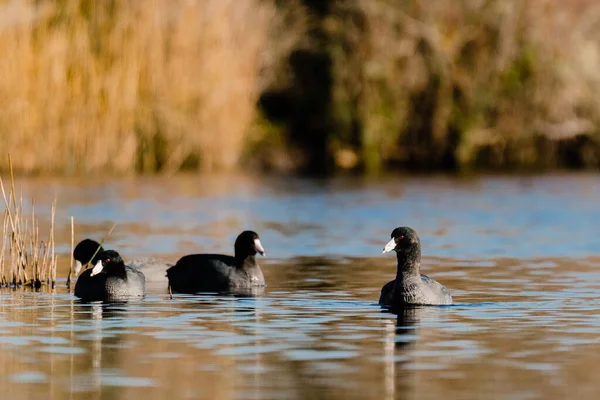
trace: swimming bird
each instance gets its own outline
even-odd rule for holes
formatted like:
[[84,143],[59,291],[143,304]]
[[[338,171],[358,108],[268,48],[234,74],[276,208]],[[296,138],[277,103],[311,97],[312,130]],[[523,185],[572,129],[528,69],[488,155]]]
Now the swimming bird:
[[264,256],[265,252],[260,240],[258,234],[252,231],[244,231],[237,238],[234,245],[235,255],[231,256],[216,254],[196,254],[184,256],[172,267],[167,270],[167,275],[169,282],[169,290],[184,293],[209,292],[219,292],[231,290],[265,286],[264,276],[256,259],[257,252]]
[[[148,283],[163,283],[167,286],[168,282],[166,276],[166,270],[174,265],[151,257],[146,257],[133,260],[127,263],[127,265],[136,269],[144,274]],[[75,276],[77,276],[83,266],[91,262],[94,266],[98,260],[98,256],[104,249],[97,241],[87,238],[78,243],[74,250],[73,255],[75,262]]]
[[449,292],[444,286],[427,276],[420,273],[421,251],[420,239],[415,231],[408,227],[397,227],[391,234],[391,239],[383,249],[383,253],[395,250],[397,257],[397,272],[396,279],[386,284],[382,289],[379,304],[395,308],[400,308],[405,305],[445,305],[452,304],[452,298]]
[[131,267],[125,265],[119,253],[113,250],[106,250],[98,253],[98,260],[93,268],[84,270],[77,280],[74,291],[74,295],[85,301],[102,301],[136,297],[143,297],[145,294],[145,279],[144,274]]

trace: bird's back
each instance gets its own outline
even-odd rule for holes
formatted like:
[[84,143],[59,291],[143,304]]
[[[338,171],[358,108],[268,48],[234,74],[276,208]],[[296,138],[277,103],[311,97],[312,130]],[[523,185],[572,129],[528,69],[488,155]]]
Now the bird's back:
[[173,266],[173,264],[160,260],[150,257],[147,258],[141,258],[128,262],[127,266],[128,265],[143,273],[146,279],[146,283],[165,284],[166,288],[167,281],[167,277],[166,273],[167,269]]
[[420,274],[420,279],[416,278],[405,282],[399,282],[397,285],[396,280],[388,282],[382,289],[379,304],[394,307],[405,305],[447,305],[452,304],[452,298],[448,290],[441,284],[425,275]]
[[452,298],[447,288],[438,282],[431,278],[425,275],[421,274],[421,280],[423,284],[423,288],[422,292],[425,300],[430,302],[430,304],[434,304],[447,305],[452,304]]
[[145,294],[145,279],[144,274],[129,266],[125,266],[125,276],[118,276],[102,274],[102,273],[92,277],[91,275],[92,269],[85,270],[79,277],[76,283],[74,292],[75,296],[79,297],[87,301],[96,301],[111,300],[135,297],[143,297]]
[[196,254],[182,257],[175,265],[167,270],[167,275],[171,288],[177,292],[188,293],[192,293],[206,291],[221,291],[229,288],[231,276],[236,269],[234,257],[216,254]]
[[115,276],[108,276],[106,280],[106,291],[109,298],[132,297],[141,297],[145,295],[145,277],[143,273],[127,265],[125,266],[126,276],[124,280],[123,277]]

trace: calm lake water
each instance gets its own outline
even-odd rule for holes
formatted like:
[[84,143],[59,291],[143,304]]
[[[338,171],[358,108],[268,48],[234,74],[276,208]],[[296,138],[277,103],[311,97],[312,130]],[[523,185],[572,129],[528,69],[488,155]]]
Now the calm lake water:
[[[57,229],[58,251],[62,253],[59,285],[54,291],[0,290],[0,398],[13,399],[359,399],[596,399],[600,388],[597,372],[600,358],[600,175],[558,175],[541,177],[413,178],[316,180],[217,176],[97,180],[37,179],[20,180],[26,197],[36,197],[38,213],[47,220],[47,205],[56,196],[58,200]],[[151,255],[174,261],[183,254],[207,251],[231,252],[236,235],[244,229],[257,230],[269,256],[260,260],[269,286],[256,297],[209,295],[177,295],[170,301],[163,285],[151,283],[144,301],[122,304],[81,304],[65,287],[70,247],[69,216],[75,217],[77,241],[85,237],[101,239],[115,222],[119,224],[105,247],[118,249],[126,260]],[[414,308],[398,316],[382,311],[377,304],[380,288],[395,275],[395,256],[380,253],[394,227],[409,225],[419,232],[423,246],[423,271],[450,288],[456,302],[454,306]]]

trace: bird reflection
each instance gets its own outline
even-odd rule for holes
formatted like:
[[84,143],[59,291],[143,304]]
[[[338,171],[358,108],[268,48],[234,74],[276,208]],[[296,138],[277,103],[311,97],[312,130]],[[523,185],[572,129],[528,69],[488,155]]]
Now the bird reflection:
[[139,301],[122,301],[106,303],[100,302],[87,303],[77,300],[72,303],[72,325],[77,328],[77,337],[73,331],[74,339],[78,346],[87,349],[89,356],[84,359],[77,358],[78,367],[71,372],[71,386],[80,390],[101,390],[110,392],[111,388],[103,388],[102,382],[103,378],[103,371],[115,370],[120,367],[122,362],[118,349],[123,346],[124,336],[120,333],[126,331],[125,327],[120,327],[119,321],[127,317],[132,304],[139,303]]
[[414,392],[414,385],[411,378],[414,373],[410,367],[411,362],[409,352],[418,339],[417,335],[419,323],[425,307],[412,306],[394,310],[396,317],[395,325],[391,319],[387,328],[385,344],[385,366],[384,370],[385,388],[385,399],[394,399],[398,397],[407,397],[408,393]]
[[259,297],[263,295],[265,290],[264,286],[260,287],[250,287],[235,289],[233,289],[226,293],[234,297],[239,298],[248,298]]
[[415,342],[416,337],[409,338],[406,340],[400,340],[402,336],[416,335],[417,331],[417,325],[420,321],[420,318],[424,310],[424,307],[405,307],[397,311],[396,328],[395,330],[396,336],[395,340],[396,348],[400,349]]
[[168,297],[171,299],[179,297],[183,297],[188,299],[196,297],[196,298],[204,300],[205,299],[217,296],[218,297],[225,296],[223,297],[246,298],[254,298],[259,297],[263,295],[266,287],[262,287],[253,287],[233,288],[226,291],[220,292],[200,292],[192,295],[188,294],[179,294],[174,292]]

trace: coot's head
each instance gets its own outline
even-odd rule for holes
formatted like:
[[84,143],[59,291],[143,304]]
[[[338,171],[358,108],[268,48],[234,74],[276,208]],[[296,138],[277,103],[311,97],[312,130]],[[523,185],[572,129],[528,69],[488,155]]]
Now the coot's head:
[[90,262],[95,265],[99,258],[100,253],[104,250],[99,243],[93,240],[89,239],[83,239],[75,248],[73,254],[74,259],[76,264],[75,267],[75,276],[79,273],[83,265],[90,263]]
[[382,253],[386,253],[393,250],[397,252],[405,252],[408,250],[420,249],[420,240],[416,232],[412,228],[408,227],[398,227],[392,231],[391,235],[391,239],[385,246]]
[[248,256],[253,256],[257,254],[255,253],[260,253],[261,255],[265,255],[265,251],[260,241],[258,234],[252,231],[243,231],[237,238],[235,244],[235,252],[236,258],[244,258]]
[[101,273],[105,273],[109,275],[114,275],[120,272],[124,272],[125,267],[124,263],[119,253],[113,250],[106,250],[99,254],[98,260],[93,268],[90,276],[94,276]]

